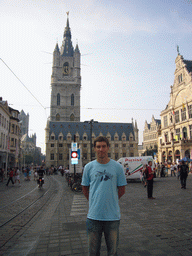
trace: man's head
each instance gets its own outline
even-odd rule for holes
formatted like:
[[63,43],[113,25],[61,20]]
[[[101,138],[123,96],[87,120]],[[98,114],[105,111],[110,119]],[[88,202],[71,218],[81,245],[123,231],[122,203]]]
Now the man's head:
[[107,138],[103,136],[98,136],[94,141],[94,149],[95,147],[97,142],[106,142],[106,143],[109,148],[109,142]]
[[152,166],[152,161],[148,161],[148,165],[151,166]]
[[96,153],[97,157],[97,161],[104,164],[108,162],[109,160],[108,156],[109,146],[109,142],[107,138],[103,136],[100,136],[96,138],[94,142],[94,149]]

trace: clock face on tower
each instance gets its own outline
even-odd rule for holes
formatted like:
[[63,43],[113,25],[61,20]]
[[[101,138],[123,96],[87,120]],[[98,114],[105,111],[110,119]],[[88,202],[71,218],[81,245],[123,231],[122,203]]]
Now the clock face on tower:
[[63,66],[63,74],[64,76],[68,76],[70,73],[69,63],[67,62],[65,62]]

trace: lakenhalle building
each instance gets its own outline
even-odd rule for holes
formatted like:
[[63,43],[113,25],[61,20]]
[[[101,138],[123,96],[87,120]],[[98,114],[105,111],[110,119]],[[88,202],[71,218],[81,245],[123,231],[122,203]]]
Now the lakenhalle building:
[[53,55],[53,61],[51,81],[51,95],[50,118],[47,122],[46,130],[46,167],[62,165],[66,167],[69,163],[69,150],[75,134],[78,145],[81,149],[82,164],[84,165],[93,159],[95,159],[94,149],[90,147],[96,137],[102,135],[109,137],[110,145],[109,157],[116,160],[122,157],[129,156],[138,156],[138,130],[136,121],[129,123],[107,123],[91,121],[80,122],[80,88],[81,90],[80,59],[81,55],[77,44],[74,51],[71,38],[71,31],[69,25],[69,19],[68,16],[64,34],[62,45],[60,49],[57,43]]

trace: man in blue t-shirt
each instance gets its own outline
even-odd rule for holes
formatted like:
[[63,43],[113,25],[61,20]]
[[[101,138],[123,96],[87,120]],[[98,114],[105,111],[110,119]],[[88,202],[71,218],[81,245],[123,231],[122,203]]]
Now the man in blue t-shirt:
[[119,200],[125,193],[125,185],[127,184],[124,172],[122,166],[118,163],[108,157],[109,146],[109,142],[107,138],[103,136],[100,136],[95,139],[94,144],[94,148],[96,153],[97,159],[87,164],[84,169],[82,180],[82,184],[83,192],[85,196],[89,202],[89,209],[87,219],[87,227],[88,237],[89,251],[88,256],[96,256],[100,255],[101,239],[103,231],[104,233],[107,246],[108,255],[117,255],[117,251],[119,236],[120,212],[119,204]]

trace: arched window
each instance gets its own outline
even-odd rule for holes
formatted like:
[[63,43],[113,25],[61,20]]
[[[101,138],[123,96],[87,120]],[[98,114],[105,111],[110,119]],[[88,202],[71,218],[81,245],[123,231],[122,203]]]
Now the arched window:
[[187,139],[187,128],[185,126],[183,129],[183,139]]
[[176,150],[175,154],[175,158],[178,159],[180,159],[180,151],[178,150]]
[[75,117],[74,118],[74,114],[71,114],[70,119],[70,121],[74,121]]
[[74,106],[74,94],[72,94],[71,97],[71,106]]
[[60,94],[58,92],[57,97],[57,106],[60,106]]
[[185,153],[185,157],[189,158],[190,160],[190,150],[186,150]]
[[60,116],[57,112],[56,117],[56,121],[60,121]]

